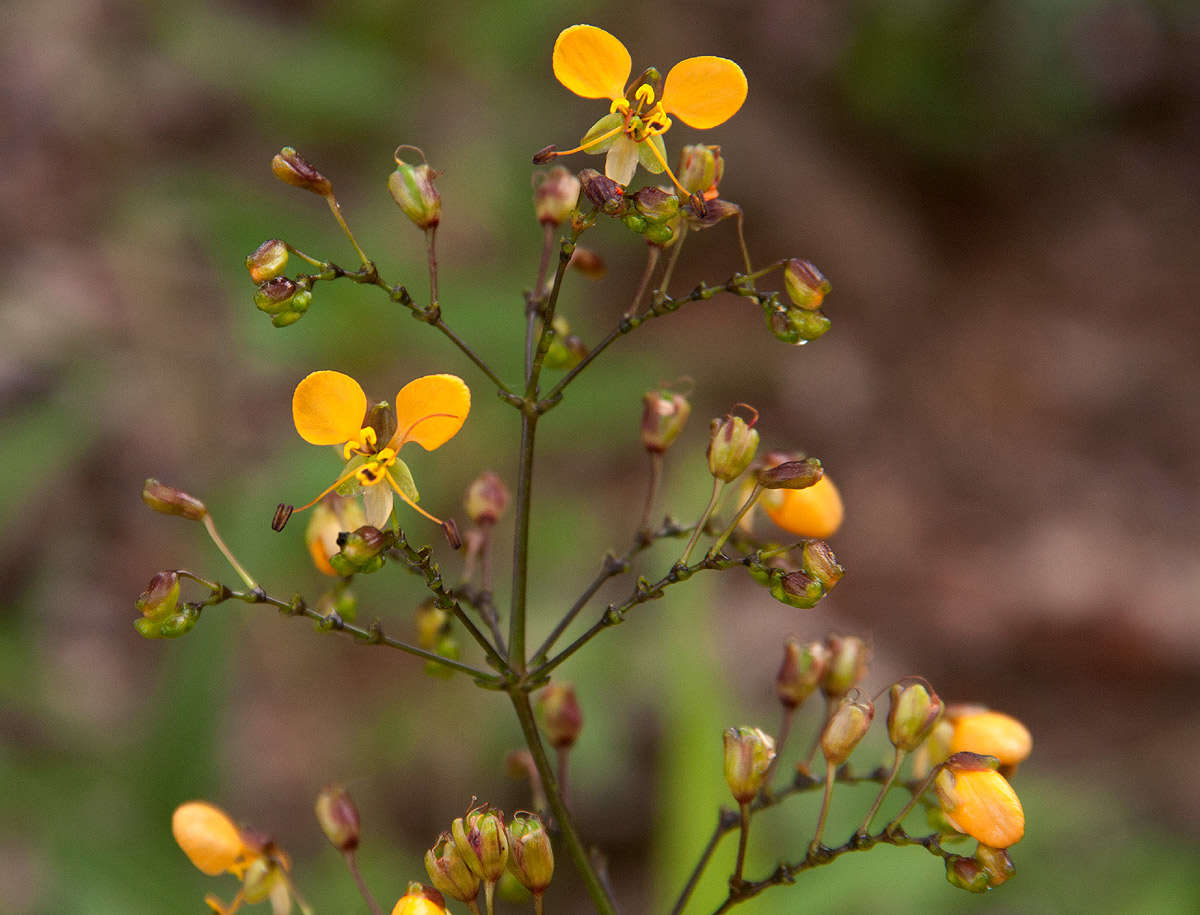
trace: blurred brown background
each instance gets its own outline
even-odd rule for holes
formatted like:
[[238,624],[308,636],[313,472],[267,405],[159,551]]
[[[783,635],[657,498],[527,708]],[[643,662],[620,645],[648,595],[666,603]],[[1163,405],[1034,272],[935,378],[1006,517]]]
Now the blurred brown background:
[[[200,911],[204,891],[233,895],[232,882],[203,879],[172,844],[166,823],[177,802],[202,795],[278,836],[322,913],[359,910],[308,812],[317,788],[344,779],[365,811],[364,869],[380,896],[394,901],[435,836],[477,794],[510,810],[530,802],[500,764],[520,737],[505,703],[458,680],[432,680],[406,658],[357,647],[257,607],[222,606],[179,642],[143,642],[132,629],[133,599],[158,568],[183,567],[233,580],[198,528],[147,513],[136,494],[151,474],[203,496],[231,544],[273,593],[317,595],[326,585],[306,562],[299,523],[277,536],[266,527],[276,501],[304,502],[336,468],[294,435],[287,406],[294,382],[317,367],[348,371],[380,398],[423,371],[459,371],[476,389],[472,419],[451,447],[411,460],[426,505],[452,512],[468,480],[488,466],[515,480],[516,419],[440,338],[365,289],[321,286],[304,321],[280,331],[254,309],[241,258],[269,236],[350,265],[354,257],[317,199],[275,182],[266,165],[280,145],[294,144],[332,178],[355,232],[387,277],[424,290],[421,240],[383,190],[396,144],[419,143],[443,173],[442,298],[447,318],[510,378],[519,374],[521,290],[533,283],[540,237],[529,206],[529,154],[546,143],[571,144],[604,110],[559,88],[548,65],[554,35],[577,20],[606,27],[628,44],[637,68],[710,52],[738,59],[750,78],[749,102],[729,124],[702,135],[679,124],[667,142],[720,142],[729,165],[721,192],[744,206],[754,258],[808,257],[833,280],[830,335],[800,351],[774,342],[746,302],[718,298],[646,327],[586,373],[545,425],[535,499],[534,634],[544,632],[589,579],[605,549],[626,545],[645,482],[636,429],[643,389],[686,374],[696,381],[693,424],[669,457],[668,508],[690,521],[707,498],[704,422],[742,400],[759,407],[764,443],[817,453],[842,489],[849,515],[833,545],[850,574],[813,613],[787,609],[737,577],[703,582],[643,609],[560,672],[578,685],[588,719],[572,778],[582,827],[606,852],[626,912],[669,907],[722,802],[718,730],[733,723],[777,725],[770,689],[781,638],[836,630],[870,637],[877,657],[868,687],[920,672],[949,700],[980,700],[1021,717],[1035,733],[1035,753],[1015,781],[1029,815],[1015,881],[981,902],[947,888],[938,862],[910,848],[850,857],[744,911],[1194,911],[1198,905],[1195,689],[1200,685],[1200,316],[1200,13],[1187,1],[606,3],[569,9],[545,1],[429,7],[405,2],[154,4],[75,0],[14,6],[4,14],[0,192],[6,279],[0,298],[0,587],[0,777],[0,908],[17,913]],[[594,342],[617,320],[641,268],[641,244],[611,224],[588,240],[610,263],[603,281],[569,280],[562,306],[577,333]],[[752,837],[751,873],[803,854],[816,809],[800,804]],[[676,286],[722,280],[739,266],[731,227],[689,239]],[[381,574],[361,584],[362,613],[403,632],[420,593],[405,576]],[[728,839],[695,908],[710,911],[733,857]],[[565,859],[547,910],[575,911]],[[675,546],[653,553],[641,570],[661,575]],[[870,801],[846,796],[846,825]]]

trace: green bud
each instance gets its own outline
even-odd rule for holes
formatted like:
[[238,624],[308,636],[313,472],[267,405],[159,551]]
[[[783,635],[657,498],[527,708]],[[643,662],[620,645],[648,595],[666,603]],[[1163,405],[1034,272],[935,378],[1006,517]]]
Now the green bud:
[[469,902],[477,898],[480,887],[480,879],[471,869],[449,833],[443,832],[433,847],[426,852],[424,862],[429,878],[436,889],[447,896],[462,902]]
[[296,308],[296,301],[303,290],[291,279],[284,277],[276,277],[260,284],[254,296],[254,303],[258,309],[270,315],[275,316],[288,312],[301,313],[306,310],[312,294]]
[[503,811],[491,810],[485,807],[467,812],[466,818],[457,818],[453,821],[451,832],[458,850],[472,872],[489,883],[494,884],[504,872],[509,853],[508,837],[505,829]]
[[811,609],[824,597],[825,590],[821,583],[802,571],[785,571],[779,570],[778,574],[773,574],[770,579],[769,592],[776,600],[789,606],[804,609]]
[[683,429],[690,414],[691,405],[684,395],[664,390],[654,390],[646,393],[643,398],[643,411],[641,423],[641,439],[643,446],[648,452],[662,454],[671,446]]
[[166,485],[153,478],[147,478],[143,484],[142,499],[147,506],[160,513],[179,516],[192,520],[201,520],[208,514],[205,505],[198,499],[183,491]]
[[143,617],[134,621],[134,626],[143,637],[152,639],[163,638],[177,638],[189,632],[195,625],[199,616],[199,611],[193,607],[183,606],[179,612],[160,620]]
[[787,262],[784,274],[785,287],[789,297],[795,305],[804,310],[815,311],[820,308],[825,296],[831,291],[831,284],[814,265],[807,261],[799,259],[792,259]]
[[828,762],[838,766],[846,761],[866,733],[873,719],[874,707],[869,699],[855,700],[845,696],[823,729],[820,739],[821,749]]
[[372,525],[364,525],[351,532],[342,532],[336,540],[341,548],[341,554],[352,563],[360,566],[368,564],[380,556],[381,552],[390,545],[392,538]]
[[748,803],[758,794],[764,783],[769,767],[776,754],[775,740],[760,729],[742,726],[738,728],[729,728],[723,733],[724,751],[724,776],[736,801],[740,804]]
[[435,228],[440,223],[441,199],[433,181],[439,173],[435,171],[425,162],[415,166],[405,162],[398,155],[400,149],[413,147],[399,147],[394,158],[397,166],[388,179],[388,188],[393,198],[407,217],[420,229]]
[[730,414],[712,421],[710,428],[710,441],[706,452],[710,471],[714,477],[727,483],[737,478],[752,462],[758,446],[759,436],[752,424],[758,419],[756,411],[749,424],[740,417]]
[[924,681],[914,679],[907,682],[903,681],[893,684],[889,691],[890,705],[887,721],[889,739],[896,748],[908,752],[916,750],[926,739],[941,716],[944,706],[940,699]]
[[831,328],[831,321],[822,313],[818,311],[808,311],[801,309],[791,309],[788,313],[789,321],[801,340],[806,342],[816,340],[825,334]]
[[359,843],[360,833],[360,823],[358,811],[348,792],[340,786],[332,785],[322,789],[318,795],[315,804],[315,814],[323,832],[334,847],[344,853],[356,849]]
[[782,704],[789,709],[796,709],[815,691],[829,662],[829,649],[822,641],[802,643],[794,637],[786,640],[784,648],[784,657],[776,678],[776,693]]
[[949,855],[946,859],[946,873],[948,882],[953,886],[974,893],[985,893],[990,887],[990,880],[991,876],[986,868],[978,860],[957,855]]
[[329,196],[332,192],[332,186],[328,179],[291,147],[284,147],[272,160],[271,166],[275,176],[285,183],[308,190],[321,196]]
[[757,482],[766,489],[803,489],[815,484],[824,476],[821,461],[813,457],[801,460],[787,461],[760,469],[756,475]]
[[540,224],[557,226],[567,219],[576,207],[581,189],[581,181],[563,166],[556,166],[540,176],[535,176],[534,201],[535,212]]
[[799,330],[792,321],[790,316],[793,309],[787,309],[767,301],[763,306],[763,310],[768,330],[781,342],[791,345],[798,344],[802,342]]
[[663,247],[667,247],[676,240],[677,234],[673,224],[658,224],[652,223],[647,225],[646,230],[642,233],[648,243]]
[[163,571],[154,575],[144,591],[140,594],[135,603],[136,609],[140,611],[145,619],[160,623],[177,611],[179,605],[180,587],[178,576],[174,571]]
[[671,220],[679,213],[680,205],[679,199],[676,195],[663,190],[657,187],[649,186],[640,189],[629,198],[633,203],[638,212],[651,224],[663,224]]
[[622,219],[623,224],[629,229],[636,234],[642,235],[646,232],[648,225],[647,220],[642,215],[635,213],[627,213]]
[[861,638],[854,636],[842,636],[834,634],[827,639],[831,654],[830,663],[822,680],[821,688],[826,697],[835,698],[845,695],[866,675],[869,652],[866,644]]
[[844,575],[844,570],[837,561],[834,553],[824,540],[810,540],[805,542],[802,551],[802,564],[805,571],[812,577],[821,583],[827,591],[833,588],[841,579]]
[[681,184],[689,193],[702,195],[711,189],[715,189],[722,179],[724,170],[724,160],[719,146],[697,144],[683,146],[677,176]]
[[989,876],[989,887],[999,886],[1015,875],[1016,870],[1007,849],[994,848],[980,843],[977,848],[974,858],[987,872]]
[[536,895],[542,894],[551,882],[554,869],[554,858],[549,836],[540,818],[533,813],[516,813],[507,827],[510,853],[507,868],[522,885]]
[[582,729],[583,719],[582,711],[573,686],[567,683],[556,682],[548,685],[539,693],[538,706],[542,720],[543,729],[552,746],[560,749],[572,747],[577,740]]
[[287,265],[289,257],[288,249],[285,243],[278,239],[272,239],[264,242],[244,260],[252,280],[257,284],[274,278],[283,272]]
[[568,321],[563,315],[557,315],[552,323],[553,331],[543,364],[548,368],[554,370],[568,370],[578,364],[586,354],[586,348],[578,337],[571,335]]
[[[450,660],[457,660],[460,655],[460,644],[452,632],[447,631],[438,636],[433,646],[433,650],[441,656]],[[453,676],[455,672],[452,668],[432,660],[428,660],[425,665],[425,674],[439,678],[447,679]]]

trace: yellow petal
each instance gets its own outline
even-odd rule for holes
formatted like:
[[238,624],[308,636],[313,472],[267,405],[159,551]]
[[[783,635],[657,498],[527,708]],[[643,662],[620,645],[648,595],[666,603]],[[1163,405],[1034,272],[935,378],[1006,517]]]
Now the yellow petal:
[[699,56],[686,59],[676,64],[667,75],[662,96],[662,104],[668,113],[675,114],[691,127],[702,129],[714,127],[729,119],[739,110],[747,95],[748,88],[746,78],[739,65],[729,59],[713,56]]
[[293,397],[293,418],[298,433],[307,442],[318,445],[335,445],[357,439],[366,413],[367,399],[361,387],[355,380],[340,372],[324,370],[309,374],[297,385]]
[[953,773],[944,770],[938,775],[936,788],[946,819],[958,830],[993,848],[1007,848],[1017,843],[1024,836],[1025,818],[1018,796],[1005,778],[993,770],[971,771]]
[[195,866],[205,874],[214,876],[236,867],[244,851],[244,845],[239,831],[227,814],[216,807],[205,802],[196,801],[183,804],[175,810],[172,820],[172,830],[178,844]]
[[413,441],[429,451],[435,450],[455,435],[464,423],[470,408],[470,390],[460,377],[448,374],[437,374],[420,377],[407,384],[397,394],[395,402],[397,430],[389,445],[397,450],[406,442]]
[[967,751],[996,757],[1002,765],[1015,766],[1028,757],[1032,748],[1032,738],[1030,732],[1020,721],[1004,713],[989,711],[983,711],[956,718],[953,722],[954,731],[950,741],[949,752]]
[[780,527],[797,536],[824,539],[836,533],[844,517],[844,508],[838,489],[828,477],[824,477],[812,486],[801,489],[788,489],[769,491],[768,498],[761,499],[761,503],[769,517]]
[[575,94],[585,98],[603,98],[616,99],[622,96],[631,71],[632,62],[628,51],[620,41],[605,30],[589,25],[574,25],[562,31],[555,42],[552,59],[554,73],[559,82]]

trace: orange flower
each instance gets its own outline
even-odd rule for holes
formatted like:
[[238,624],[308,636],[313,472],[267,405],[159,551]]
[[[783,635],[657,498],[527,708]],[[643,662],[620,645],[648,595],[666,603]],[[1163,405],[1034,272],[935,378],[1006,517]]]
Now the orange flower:
[[1007,780],[995,768],[996,761],[992,758],[969,752],[961,752],[950,757],[935,778],[934,789],[946,820],[956,829],[993,848],[1008,848],[1020,840],[1024,835],[1025,819],[1019,798]]
[[[327,494],[348,484],[362,488],[367,523],[382,529],[391,515],[394,493],[421,514],[439,524],[444,522],[417,506],[419,496],[408,467],[396,454],[405,443],[416,442],[429,452],[440,447],[459,431],[470,410],[470,390],[459,377],[447,374],[426,375],[409,382],[397,393],[395,403],[396,428],[387,443],[379,444],[374,426],[364,424],[369,403],[361,386],[352,378],[337,371],[312,372],[297,385],[293,397],[293,417],[298,434],[311,444],[340,446],[346,466],[335,482],[298,511],[311,507]],[[377,486],[386,480],[388,487]]]
[[952,706],[946,710],[946,716],[953,726],[948,748],[950,753],[965,751],[996,757],[1001,765],[1011,770],[1030,755],[1032,747],[1032,736],[1026,727],[1017,719],[1004,713],[992,711],[980,706]]
[[827,475],[813,485],[800,489],[778,489],[765,491],[759,499],[768,516],[780,527],[797,536],[824,539],[836,533],[844,518],[844,508],[838,489]]
[[693,128],[708,129],[724,123],[740,109],[748,92],[746,77],[736,62],[716,56],[693,56],[674,65],[661,84],[658,70],[648,69],[630,84],[632,58],[623,44],[607,31],[590,25],[575,25],[561,31],[555,43],[552,59],[554,73],[559,82],[581,98],[611,99],[610,112],[590,129],[577,148],[552,154],[568,155],[579,151],[606,152],[605,175],[623,186],[630,182],[639,163],[652,174],[666,173],[685,196],[689,195],[667,166],[665,146],[661,137],[672,126],[672,113]]
[[406,894],[398,900],[393,909],[391,915],[449,915],[448,910],[436,900],[442,899],[441,894],[436,890],[423,886],[416,882],[411,882],[408,887]]

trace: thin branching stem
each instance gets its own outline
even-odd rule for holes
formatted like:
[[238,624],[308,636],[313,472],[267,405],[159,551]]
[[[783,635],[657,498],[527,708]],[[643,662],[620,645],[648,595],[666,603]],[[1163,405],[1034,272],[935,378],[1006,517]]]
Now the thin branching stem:
[[718,478],[714,478],[714,484],[711,496],[693,531],[691,536],[678,562],[686,566],[699,537],[704,531],[708,521],[715,510],[727,482]]
[[344,852],[344,859],[360,893],[374,915],[382,915],[382,911],[362,876],[358,866],[355,851],[351,849]]
[[881,805],[898,773],[904,758],[905,752],[900,748],[896,746],[892,765],[885,782],[882,786],[864,820],[857,832],[864,835],[869,833],[870,825]]
[[439,301],[438,282],[438,264],[436,250],[436,234],[437,226],[433,225],[425,230],[426,247],[430,290],[430,308],[436,307]]
[[742,802],[739,806],[739,842],[734,872],[731,881],[734,885],[740,885],[743,881],[742,877],[744,868],[750,824],[750,812],[749,803]]
[[661,255],[661,249],[658,245],[648,244],[647,261],[638,285],[629,305],[622,316],[627,319],[635,314],[649,286],[652,277]]

